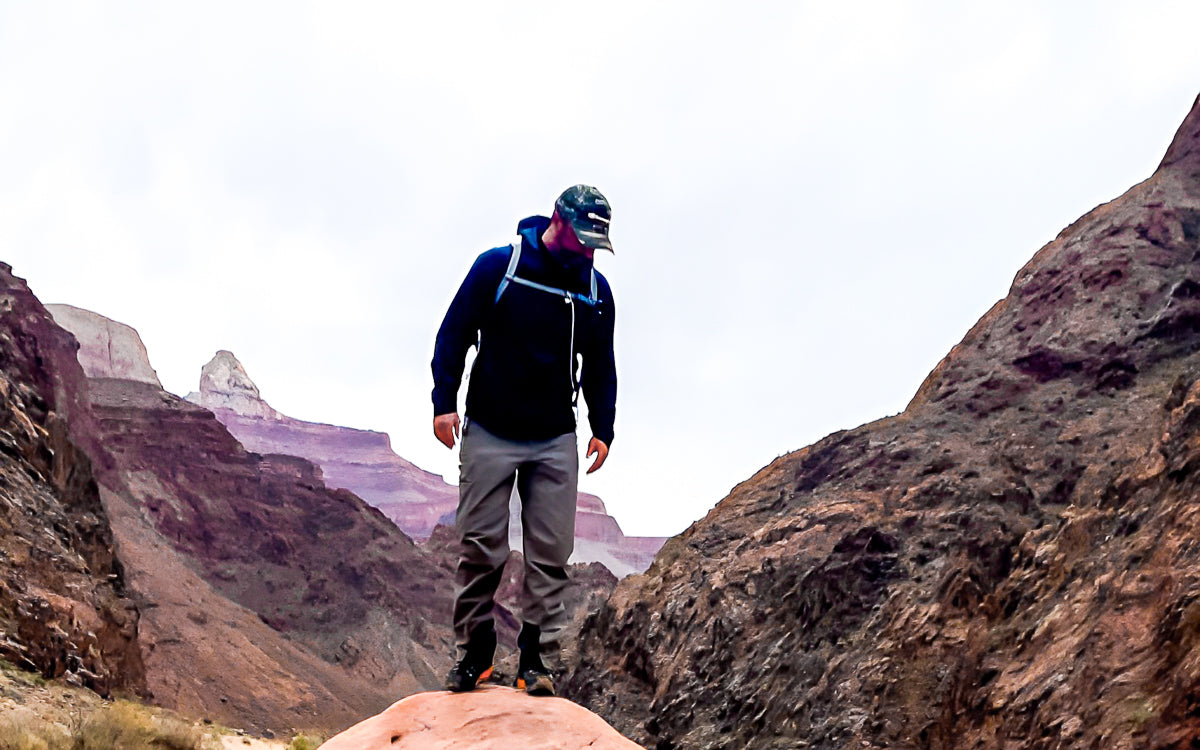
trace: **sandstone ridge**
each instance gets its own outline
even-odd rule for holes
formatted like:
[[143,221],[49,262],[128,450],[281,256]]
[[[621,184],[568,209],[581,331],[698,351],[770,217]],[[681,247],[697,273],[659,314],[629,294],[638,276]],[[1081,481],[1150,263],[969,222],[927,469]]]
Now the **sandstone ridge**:
[[932,372],[903,414],[832,435],[772,462],[661,551],[647,575],[625,579],[602,609],[584,623],[570,694],[646,745],[661,748],[1104,748],[1108,750],[1191,747],[1200,732],[1200,438],[1200,98],[1153,176],[1067,227],[1017,274],[1008,296],[994,306]]

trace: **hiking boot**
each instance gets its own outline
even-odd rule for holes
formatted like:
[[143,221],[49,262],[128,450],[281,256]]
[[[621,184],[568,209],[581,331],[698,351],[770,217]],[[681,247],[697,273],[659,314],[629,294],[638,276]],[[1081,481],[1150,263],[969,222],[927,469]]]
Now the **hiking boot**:
[[518,637],[518,645],[520,652],[517,675],[515,686],[528,694],[538,696],[555,696],[555,688],[552,676],[542,662],[540,652],[540,627],[525,622]]
[[493,662],[496,643],[496,638],[493,626],[489,623],[472,631],[464,654],[449,672],[444,683],[445,689],[454,692],[463,692],[472,690],[493,675],[494,669]]

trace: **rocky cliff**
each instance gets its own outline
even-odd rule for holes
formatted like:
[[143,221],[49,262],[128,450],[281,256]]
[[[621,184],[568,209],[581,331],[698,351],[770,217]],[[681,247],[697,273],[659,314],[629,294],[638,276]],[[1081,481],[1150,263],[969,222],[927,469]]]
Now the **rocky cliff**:
[[733,491],[707,517],[665,546],[647,575],[628,578],[585,625],[570,694],[653,748],[1193,748],[1200,739],[1200,338],[1200,103],[1198,99],[1154,176],[1070,225],[1019,272],[1011,288],[933,371],[903,414],[834,435],[775,461]]
[[138,639],[138,611],[126,592],[125,573],[114,552],[113,532],[101,501],[97,480],[109,471],[108,461],[92,462],[83,448],[97,448],[83,371],[76,360],[74,339],[59,327],[21,279],[14,277],[9,266],[0,264],[0,657],[21,666],[107,695],[117,689],[145,692],[145,680]]

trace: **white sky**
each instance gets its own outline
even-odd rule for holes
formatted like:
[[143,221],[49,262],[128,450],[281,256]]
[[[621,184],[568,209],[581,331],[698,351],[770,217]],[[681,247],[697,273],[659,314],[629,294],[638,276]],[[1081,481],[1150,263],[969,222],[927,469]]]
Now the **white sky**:
[[0,254],[43,300],[88,308],[138,328],[165,387],[181,395],[197,387],[200,368],[218,348],[234,351],[273,407],[297,418],[388,431],[399,454],[430,470],[455,477],[458,460],[431,437],[429,357],[444,308],[476,254],[507,241],[522,216],[548,212],[560,190],[579,181],[598,185],[613,203],[616,255],[598,259],[617,296],[618,433],[608,465],[581,486],[602,496],[628,534],[676,534],[776,455],[902,409],[930,369],[1007,288],[1019,267],[1072,220],[1150,175],[1200,89],[1200,4],[1192,0],[1128,2],[603,2],[426,2],[417,3],[0,3]]

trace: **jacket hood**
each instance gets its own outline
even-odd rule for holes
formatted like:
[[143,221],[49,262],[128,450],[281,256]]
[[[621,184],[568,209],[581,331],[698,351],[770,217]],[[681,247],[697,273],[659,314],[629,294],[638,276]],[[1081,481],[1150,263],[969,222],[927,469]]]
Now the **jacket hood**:
[[540,236],[550,226],[551,218],[539,215],[534,215],[522,219],[518,224],[517,231],[531,246],[536,247],[540,244]]

